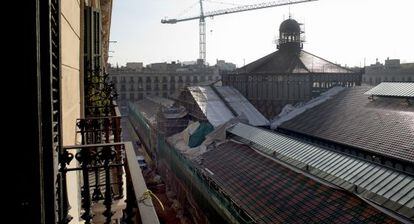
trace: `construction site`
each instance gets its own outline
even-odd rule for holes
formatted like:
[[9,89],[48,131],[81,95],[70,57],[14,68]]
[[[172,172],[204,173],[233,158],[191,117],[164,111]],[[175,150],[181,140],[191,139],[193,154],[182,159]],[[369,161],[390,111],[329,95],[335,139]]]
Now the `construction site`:
[[[414,122],[413,83],[383,83],[375,87],[361,86],[363,70],[358,70],[346,68],[303,50],[303,31],[299,22],[290,17],[280,24],[276,51],[234,71],[221,73],[221,81],[203,85],[186,86],[168,98],[148,96],[141,100],[128,102],[127,111],[131,131],[136,135],[138,146],[148,165],[148,169],[144,175],[158,198],[154,202],[161,221],[167,223],[412,223],[414,219],[414,132],[409,124]],[[161,20],[169,24],[198,19],[200,28],[200,62],[205,61],[205,18],[258,9],[307,2],[311,1],[282,1],[208,12],[203,12],[203,1],[199,0],[201,15],[192,17]],[[379,114],[392,117],[388,119],[374,119]]]
[[[14,134],[18,150],[9,150],[13,155],[12,188],[18,188],[12,199],[18,210],[10,223],[77,224],[300,224],[304,223],[333,224],[414,224],[414,44],[414,32],[412,28],[414,1],[402,0],[384,1],[310,0],[170,0],[166,1],[104,0],[32,0],[16,6],[27,18],[14,25],[29,39],[13,45],[22,47],[24,51],[15,50],[19,71],[15,82],[22,97],[17,98],[25,115],[13,120],[12,127],[24,129],[24,134]],[[163,17],[182,10],[177,16]]]
[[[328,94],[315,98],[309,106],[286,112],[288,116],[283,117],[272,128],[279,131],[275,132],[269,129],[270,122],[257,110],[236,90],[230,87],[197,86],[188,88],[176,101],[155,99],[146,99],[144,103],[129,104],[129,119],[150,159],[150,166],[161,178],[164,184],[161,191],[171,198],[163,202],[176,208],[182,223],[260,223],[299,222],[338,223],[338,217],[342,217],[340,222],[389,223],[412,220],[413,174],[412,158],[404,156],[403,151],[385,151],[390,147],[376,148],[370,146],[376,143],[368,140],[366,144],[352,145],[347,140],[338,138],[332,140],[324,135],[303,135],[299,129],[289,125],[294,121],[302,126],[307,124],[301,121],[313,109],[328,113],[327,117],[338,116],[325,105],[334,102],[346,102],[358,96],[360,102],[349,109],[355,113],[364,114],[382,110],[388,106],[404,101],[404,97],[389,100],[380,95],[375,104],[363,95],[367,88],[353,87],[338,87]],[[395,119],[414,119],[412,106],[406,105],[397,110],[409,112]],[[408,138],[412,138],[414,134],[402,124],[400,132],[393,134],[384,129],[382,134],[404,135]],[[373,128],[382,125],[393,125],[391,120],[386,124],[371,119],[370,124]],[[357,123],[353,123],[354,127],[342,129],[351,133],[359,128]],[[367,111],[363,111],[361,105],[367,103],[375,107]],[[398,179],[390,178],[387,174],[398,175]],[[397,107],[387,108],[388,114]],[[234,92],[226,97],[223,92]],[[407,150],[412,150],[412,145],[407,145]],[[372,167],[368,170],[361,169],[366,166]],[[360,138],[370,138],[361,134]],[[327,159],[334,156],[336,160]]]

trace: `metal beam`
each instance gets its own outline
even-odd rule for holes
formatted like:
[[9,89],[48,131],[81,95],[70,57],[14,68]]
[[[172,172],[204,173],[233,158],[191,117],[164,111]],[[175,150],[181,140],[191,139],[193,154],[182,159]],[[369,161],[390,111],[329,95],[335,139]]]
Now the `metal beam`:
[[162,18],[161,23],[168,24],[174,24],[180,22],[192,20],[199,19],[202,17],[211,17],[230,14],[235,13],[253,10],[268,8],[280,6],[297,4],[302,3],[317,1],[318,0],[304,0],[288,1],[284,0],[282,1],[276,1],[257,4],[247,5],[230,8],[206,12],[205,11],[204,15],[172,19],[163,19]]

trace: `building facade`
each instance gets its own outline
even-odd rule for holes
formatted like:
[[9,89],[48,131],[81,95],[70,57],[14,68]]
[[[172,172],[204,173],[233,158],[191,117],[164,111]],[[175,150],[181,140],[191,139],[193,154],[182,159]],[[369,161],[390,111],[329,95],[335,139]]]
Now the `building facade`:
[[363,74],[362,79],[363,83],[370,85],[377,85],[383,82],[414,82],[414,63],[400,63],[400,59],[392,59],[386,58],[384,65],[377,60],[375,64],[365,67],[365,74]]
[[127,101],[137,101],[143,99],[147,96],[153,96],[168,97],[174,94],[179,90],[185,87],[193,85],[213,83],[221,79],[218,68],[214,66],[203,68],[193,68],[196,66],[183,66],[179,64],[156,63],[148,66],[149,67],[141,70],[137,70],[126,67],[120,68],[110,68],[109,71],[110,79],[113,83],[119,95],[118,98],[120,105]]
[[[15,127],[25,127],[25,135],[20,135],[16,141],[20,150],[13,150],[15,154],[17,171],[11,175],[17,180],[17,190],[16,199],[18,211],[13,223],[122,223],[159,223],[151,199],[145,199],[140,204],[137,200],[147,189],[131,142],[121,142],[121,115],[115,101],[116,95],[113,88],[108,84],[106,67],[108,56],[108,51],[112,5],[112,0],[34,0],[15,6],[22,8],[29,19],[20,21],[24,26],[24,35],[18,35],[29,39],[14,46],[24,46],[23,63],[21,75],[16,77],[23,86],[20,90],[23,96],[17,110],[28,113],[16,120]],[[143,207],[142,203],[151,203]]]

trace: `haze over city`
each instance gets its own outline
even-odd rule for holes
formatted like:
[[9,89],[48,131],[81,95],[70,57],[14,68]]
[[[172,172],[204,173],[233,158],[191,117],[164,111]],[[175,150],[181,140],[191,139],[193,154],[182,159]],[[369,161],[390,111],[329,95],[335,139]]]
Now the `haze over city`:
[[[374,63],[377,57],[382,62],[388,57],[401,59],[401,62],[414,62],[414,31],[412,27],[414,2],[410,0],[396,0],[392,1],[378,0],[322,0],[314,2],[270,8],[214,17],[206,19],[207,47],[207,62],[214,65],[217,59],[222,59],[234,63],[240,67],[276,50],[276,46],[273,41],[277,36],[279,24],[289,16],[289,10],[292,17],[304,25],[306,39],[304,50],[318,55],[338,64],[350,66],[364,66],[364,57],[367,65]],[[157,62],[182,61],[195,61],[198,57],[198,20],[187,21],[174,24],[161,24],[161,19],[166,17],[171,18],[185,17],[199,14],[199,6],[195,0],[156,0],[146,1],[125,0],[113,2],[113,7],[110,39],[118,42],[110,44],[110,54],[109,63],[122,66],[127,62],[140,61],[145,64]],[[267,0],[242,0],[236,1],[222,0],[220,4],[215,1],[205,1],[205,11],[229,8],[241,5],[260,3]]]

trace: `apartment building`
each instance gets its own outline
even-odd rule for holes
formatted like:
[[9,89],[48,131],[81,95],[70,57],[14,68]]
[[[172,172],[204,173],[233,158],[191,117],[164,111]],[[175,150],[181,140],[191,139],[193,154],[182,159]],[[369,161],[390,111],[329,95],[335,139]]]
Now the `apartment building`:
[[23,65],[17,82],[22,84],[20,91],[23,97],[19,99],[19,111],[27,112],[26,115],[14,120],[13,127],[24,127],[25,135],[16,135],[19,149],[13,151],[18,159],[16,172],[12,173],[13,178],[17,180],[17,190],[16,199],[18,211],[13,221],[19,223],[159,223],[151,198],[142,198],[147,189],[131,142],[122,142],[120,125],[121,115],[115,102],[116,98],[115,90],[109,85],[106,65],[108,56],[112,0],[35,0],[19,4],[28,18],[20,22],[24,27],[22,36],[29,39],[15,46],[24,46]]
[[144,68],[139,69],[129,66],[118,68],[111,67],[108,71],[111,79],[119,95],[118,99],[120,103],[128,101],[137,101],[143,99],[148,96],[170,97],[179,90],[185,87],[194,85],[211,84],[221,79],[219,72],[220,70],[218,66],[212,66],[202,67],[198,65],[184,65],[175,62],[171,63],[153,63]]
[[363,83],[370,85],[377,85],[383,82],[414,82],[414,63],[401,63],[399,59],[391,59],[387,58],[383,64],[377,60],[376,63],[365,67],[365,74],[363,74],[362,79]]

